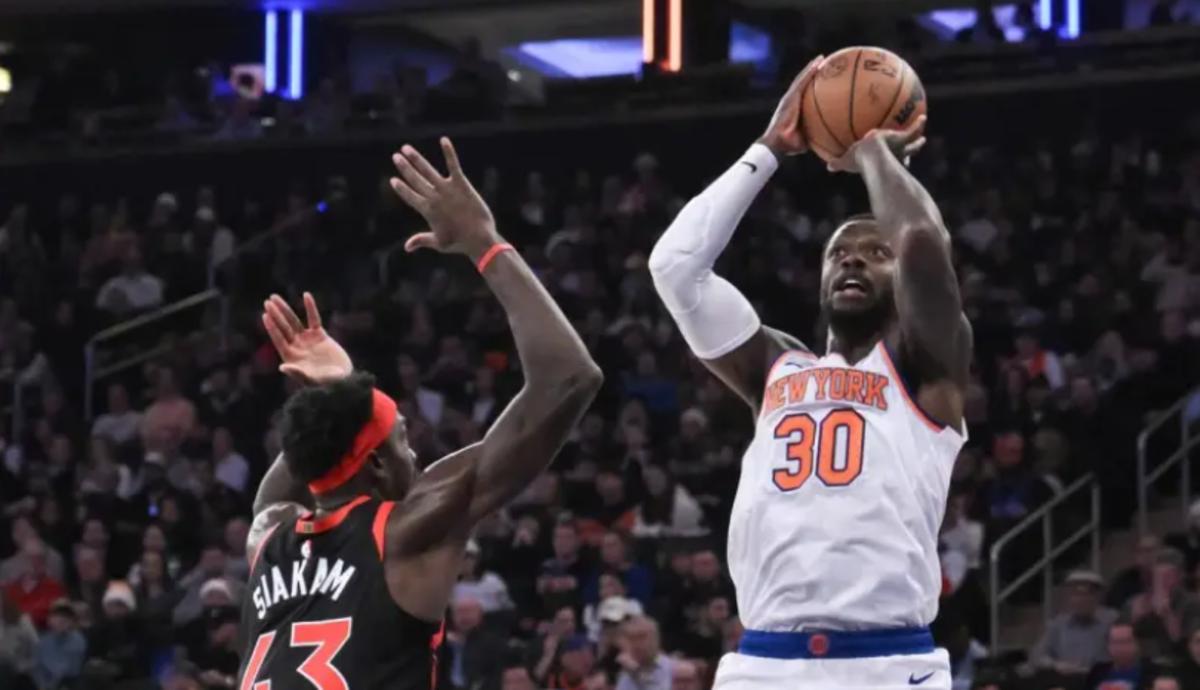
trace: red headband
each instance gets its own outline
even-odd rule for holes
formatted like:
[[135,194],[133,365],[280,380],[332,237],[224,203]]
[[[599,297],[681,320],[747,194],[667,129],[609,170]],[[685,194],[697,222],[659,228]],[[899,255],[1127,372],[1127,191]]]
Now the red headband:
[[373,409],[371,418],[357,434],[349,451],[341,458],[337,464],[324,475],[309,483],[308,487],[313,494],[326,493],[342,485],[356,474],[364,465],[369,454],[379,446],[390,434],[395,424],[397,416],[397,404],[387,395],[377,389],[373,390]]

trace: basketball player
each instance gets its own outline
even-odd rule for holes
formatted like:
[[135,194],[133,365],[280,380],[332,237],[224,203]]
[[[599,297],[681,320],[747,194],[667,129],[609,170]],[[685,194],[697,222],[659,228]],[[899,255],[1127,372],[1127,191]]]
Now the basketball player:
[[469,256],[506,311],[526,378],[525,385],[481,441],[417,471],[405,420],[390,397],[373,388],[371,377],[353,372],[349,356],[322,328],[315,301],[306,294],[307,327],[278,296],[265,303],[264,324],[283,361],[280,370],[311,385],[288,399],[282,421],[283,451],[260,485],[248,546],[251,575],[242,615],[244,643],[240,690],[427,690],[433,682],[433,654],[441,636],[439,628],[472,526],[521,492],[551,461],[600,387],[601,374],[572,327],[520,256],[498,236],[491,212],[464,175],[449,139],[441,142],[450,173],[445,177],[409,145],[393,157],[400,175],[391,182],[398,195],[422,215],[430,229],[407,240],[407,251],[426,248]]
[[949,238],[936,204],[901,162],[923,145],[921,120],[904,132],[872,132],[829,168],[859,174],[866,184],[873,216],[848,219],[831,237],[823,252],[820,304],[830,327],[825,355],[818,356],[792,337],[762,325],[748,300],[712,269],[740,219],[784,157],[806,151],[800,121],[800,95],[818,67],[818,57],[793,82],[763,136],[724,174],[688,203],[655,246],[649,261],[656,288],[694,353],[755,411],[756,433],[745,454],[729,532],[729,563],[746,632],[738,651],[723,658],[715,681],[721,690],[747,690],[768,687],[877,690],[915,686],[950,689],[948,654],[935,648],[928,626],[935,617],[941,581],[936,545],[953,462],[966,435],[961,411],[972,341],[951,262]]

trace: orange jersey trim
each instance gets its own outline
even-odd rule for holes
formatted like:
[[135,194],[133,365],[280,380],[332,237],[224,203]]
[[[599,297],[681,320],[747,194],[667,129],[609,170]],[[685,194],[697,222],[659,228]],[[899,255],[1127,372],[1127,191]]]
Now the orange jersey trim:
[[312,520],[311,513],[296,523],[296,532],[300,534],[319,534],[330,530],[341,524],[353,509],[369,500],[369,496],[361,495],[333,511]]
[[391,513],[395,506],[394,502],[388,501],[381,504],[378,509],[373,522],[373,535],[381,561],[384,557],[385,551],[385,545],[386,525]]

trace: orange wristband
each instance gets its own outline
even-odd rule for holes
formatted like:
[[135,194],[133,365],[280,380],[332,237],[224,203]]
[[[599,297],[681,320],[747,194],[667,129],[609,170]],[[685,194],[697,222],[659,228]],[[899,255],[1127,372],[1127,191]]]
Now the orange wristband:
[[497,243],[488,249],[480,259],[477,264],[477,270],[482,274],[491,262],[500,254],[514,249],[513,245],[506,243]]

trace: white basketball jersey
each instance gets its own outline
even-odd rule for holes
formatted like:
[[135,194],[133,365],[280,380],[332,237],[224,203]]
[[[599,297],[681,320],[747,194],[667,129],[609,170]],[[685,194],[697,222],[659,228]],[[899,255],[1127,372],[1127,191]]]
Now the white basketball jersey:
[[930,625],[936,614],[941,582],[937,545],[953,465],[965,436],[930,419],[912,401],[882,340],[864,359],[851,366],[839,353],[819,357],[803,351],[784,352],[769,372],[754,439],[745,454],[730,524],[728,558],[742,621],[747,628],[770,631],[879,629]]

